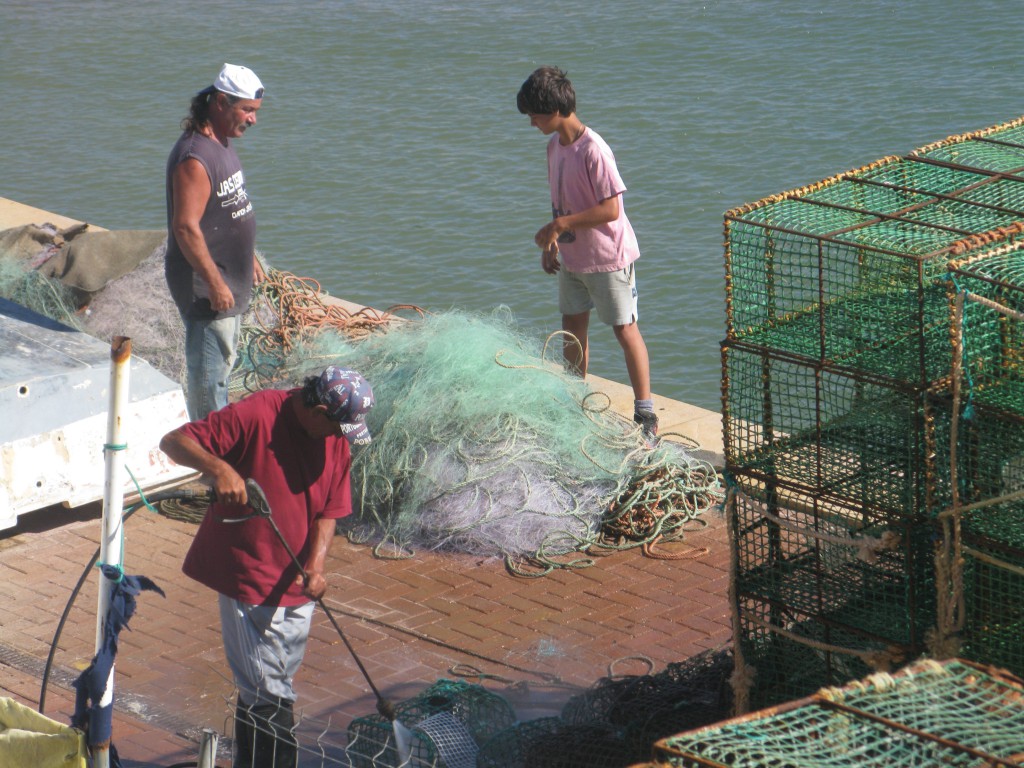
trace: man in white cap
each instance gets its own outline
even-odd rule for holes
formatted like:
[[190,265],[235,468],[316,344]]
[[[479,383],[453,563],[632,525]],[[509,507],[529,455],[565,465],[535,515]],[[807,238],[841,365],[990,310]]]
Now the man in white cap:
[[166,169],[166,189],[168,240],[165,267],[166,282],[185,324],[186,393],[189,418],[198,420],[228,403],[228,378],[235,361],[241,317],[249,305],[253,284],[264,278],[255,254],[255,219],[242,168],[232,142],[255,124],[264,94],[263,84],[250,68],[225,63],[213,84],[193,96],[189,114],[182,122],[183,133],[171,150]]
[[[358,372],[330,365],[318,375],[306,378],[302,389],[259,391],[165,435],[159,446],[175,462],[202,471],[212,484],[216,495],[195,536],[183,564],[184,573],[218,593],[225,652],[238,692],[235,726],[235,768],[290,768],[295,765],[297,746],[293,736],[294,677],[304,656],[314,605],[326,592],[325,561],[338,519],[352,512],[350,484],[351,446],[365,445],[372,439],[365,418],[375,402],[370,385]],[[246,482],[252,478],[264,493],[273,519],[289,546],[286,550],[268,521],[251,515]],[[294,566],[289,549],[303,565],[308,579]]]

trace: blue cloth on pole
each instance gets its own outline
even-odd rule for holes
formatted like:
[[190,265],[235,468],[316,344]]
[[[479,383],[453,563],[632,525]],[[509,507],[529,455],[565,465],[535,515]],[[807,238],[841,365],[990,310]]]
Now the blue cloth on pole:
[[87,732],[89,748],[100,748],[111,747],[111,767],[116,768],[119,762],[111,745],[113,704],[113,672],[119,633],[128,623],[136,608],[136,596],[143,591],[154,591],[165,597],[163,590],[147,577],[124,575],[117,566],[102,565],[101,570],[104,577],[112,583],[108,610],[103,622],[103,630],[100,648],[90,664],[75,681],[76,697],[75,711],[70,725]]

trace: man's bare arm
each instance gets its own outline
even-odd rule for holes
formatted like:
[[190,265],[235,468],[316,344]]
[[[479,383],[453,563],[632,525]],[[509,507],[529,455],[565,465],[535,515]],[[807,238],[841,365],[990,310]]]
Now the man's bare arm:
[[326,591],[327,583],[324,574],[327,553],[334,536],[337,523],[336,519],[316,518],[310,533],[311,539],[309,554],[305,568],[308,578],[304,585],[304,594],[313,599],[320,599]]
[[198,470],[212,479],[215,492],[219,501],[231,503],[246,503],[247,497],[244,480],[230,464],[201,447],[196,441],[177,430],[165,435],[160,442],[160,448],[167,456],[177,463]]

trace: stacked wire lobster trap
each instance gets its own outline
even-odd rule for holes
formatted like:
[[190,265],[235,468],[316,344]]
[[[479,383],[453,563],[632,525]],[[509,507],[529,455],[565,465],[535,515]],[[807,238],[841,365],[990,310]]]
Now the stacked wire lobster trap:
[[1018,597],[1024,582],[1024,412],[1024,124],[1023,119],[944,141],[730,211],[725,216],[727,336],[722,345],[724,435],[731,539],[737,711],[766,706],[907,663],[925,652],[944,659],[958,654],[1024,672],[1024,611]]
[[654,760],[646,768],[697,768],[701,767],[762,768],[769,766],[815,766],[819,768],[852,768],[866,764],[903,768],[923,766],[1021,766],[1023,759],[1021,732],[1024,722],[1024,686],[1017,676],[954,659],[944,662],[925,660],[909,665],[895,674],[878,673],[846,686],[823,689],[815,695],[657,741],[654,747]]

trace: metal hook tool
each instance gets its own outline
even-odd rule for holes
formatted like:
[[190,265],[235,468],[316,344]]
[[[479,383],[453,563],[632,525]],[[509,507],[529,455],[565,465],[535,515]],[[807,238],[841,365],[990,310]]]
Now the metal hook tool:
[[[239,523],[258,518],[266,519],[270,524],[278,539],[306,582],[309,582],[309,575],[296,556],[274,520],[270,506],[265,493],[256,481],[250,478],[245,481],[248,503],[254,514],[236,518],[222,518],[223,523]],[[332,613],[320,597],[314,600],[324,612],[348,649],[364,678],[377,699],[377,709],[380,714],[388,718],[397,729],[398,725],[393,704],[385,699],[374,684],[356,652]]]

